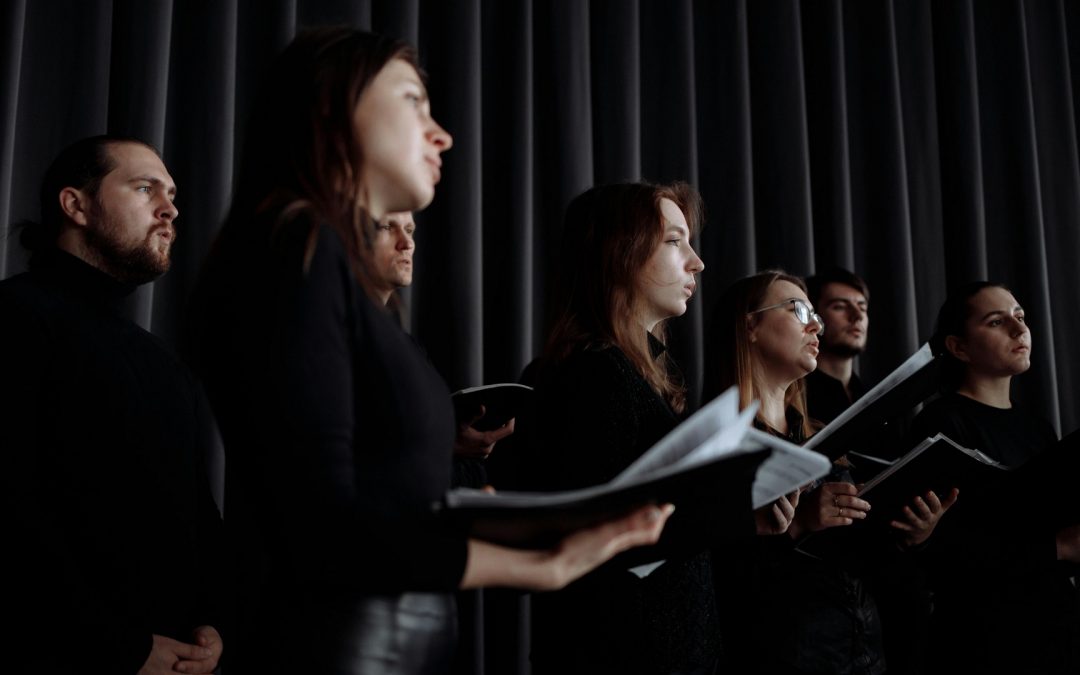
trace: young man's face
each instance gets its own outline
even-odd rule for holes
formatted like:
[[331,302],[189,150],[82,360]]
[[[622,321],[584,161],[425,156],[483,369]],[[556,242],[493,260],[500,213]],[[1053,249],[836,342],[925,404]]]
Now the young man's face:
[[174,221],[179,212],[174,204],[176,186],[163,163],[153,150],[138,143],[114,143],[108,149],[116,167],[102,179],[98,192],[90,208],[86,230],[87,243],[100,257],[106,272],[123,281],[138,283],[148,282],[165,273],[170,267],[170,250],[176,236]]
[[376,281],[382,291],[391,292],[395,289],[408,286],[412,283],[415,224],[411,212],[397,212],[388,214],[376,226],[372,247]]
[[824,285],[821,291],[817,308],[825,323],[825,330],[821,343],[822,351],[848,356],[855,356],[865,351],[868,329],[868,303],[862,292],[855,288],[846,284],[833,282]]

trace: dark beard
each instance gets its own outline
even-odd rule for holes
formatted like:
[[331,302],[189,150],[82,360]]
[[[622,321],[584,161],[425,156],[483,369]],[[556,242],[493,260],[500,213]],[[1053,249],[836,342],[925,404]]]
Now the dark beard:
[[156,253],[150,242],[154,234],[153,229],[144,241],[133,246],[122,241],[118,233],[119,228],[99,205],[95,205],[94,215],[99,221],[97,227],[87,229],[86,237],[88,243],[98,256],[105,272],[121,282],[141,285],[154,280],[168,271],[171,265],[171,257],[168,252],[163,256]]

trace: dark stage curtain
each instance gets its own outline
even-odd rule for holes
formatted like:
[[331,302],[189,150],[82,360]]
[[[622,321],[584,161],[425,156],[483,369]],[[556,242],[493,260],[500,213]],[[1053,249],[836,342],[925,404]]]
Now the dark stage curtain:
[[1080,190],[1074,72],[1080,62],[1080,4],[1061,1],[794,0],[163,0],[6,0],[0,11],[0,279],[26,268],[11,222],[37,216],[37,187],[45,166],[60,148],[79,137],[106,132],[140,136],[160,147],[179,188],[179,233],[173,271],[139,294],[131,315],[171,343],[182,329],[186,297],[227,207],[246,115],[267,61],[304,25],[342,22],[404,37],[417,44],[428,72],[435,116],[454,136],[435,203],[419,217],[416,283],[406,295],[407,321],[453,389],[515,378],[541,346],[547,290],[564,205],[592,184],[628,179],[688,180],[703,192],[708,214],[698,249],[707,266],[689,314],[671,324],[673,349],[697,398],[703,354],[703,314],[719,290],[738,277],[775,265],[801,275],[837,263],[863,274],[872,289],[872,331],[859,369],[872,383],[925,341],[949,286],[978,277],[1006,282],[1026,307],[1034,341],[1032,371],[1017,380],[1017,394],[1066,433],[1080,425],[1080,371],[1073,341],[1080,325]]

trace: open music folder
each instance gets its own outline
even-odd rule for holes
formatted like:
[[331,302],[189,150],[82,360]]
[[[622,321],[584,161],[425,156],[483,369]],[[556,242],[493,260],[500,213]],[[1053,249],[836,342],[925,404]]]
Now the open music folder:
[[[491,494],[480,490],[460,489],[450,491],[438,507],[442,514],[465,528],[472,536],[507,545],[532,548],[550,546],[570,532],[617,516],[645,503],[674,503],[677,509],[703,507],[728,510],[744,519],[751,509],[762,506],[828,473],[829,465],[827,458],[751,428],[757,405],[740,412],[734,388],[708,404],[661,439],[630,466],[608,483],[583,489],[555,492],[506,492]],[[745,523],[732,520],[732,532],[745,532]]]

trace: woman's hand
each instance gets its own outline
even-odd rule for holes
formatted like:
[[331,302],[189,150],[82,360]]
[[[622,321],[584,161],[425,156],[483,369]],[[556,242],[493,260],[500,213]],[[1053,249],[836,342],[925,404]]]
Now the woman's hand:
[[457,431],[453,447],[453,453],[456,457],[478,459],[486,459],[492,452],[497,442],[511,435],[514,431],[515,420],[511,419],[503,425],[496,429],[488,431],[480,431],[471,426],[482,419],[486,413],[485,407],[481,405],[477,413],[471,420],[458,424]]
[[796,490],[788,495],[782,496],[771,504],[754,511],[756,530],[758,535],[777,535],[786,533],[795,515],[796,509],[799,503],[800,490]]
[[468,559],[460,588],[500,586],[538,591],[559,589],[584,575],[623,551],[639,546],[656,543],[668,518],[674,510],[674,505],[667,504],[659,507],[650,505],[637,509],[626,516],[574,532],[562,540],[553,550],[535,551],[512,549],[477,540],[469,540]]
[[956,501],[958,497],[958,489],[953,487],[942,502],[933,491],[926,492],[925,498],[921,496],[916,496],[911,505],[903,508],[899,519],[891,521],[890,525],[901,533],[900,538],[901,544],[906,547],[918,546],[923,543],[929,538],[940,519],[945,513]]
[[856,496],[858,491],[856,486],[847,482],[829,482],[808,493],[796,509],[794,520],[788,530],[789,535],[795,540],[805,534],[822,530],[827,528],[851,525],[856,520],[865,519],[871,507],[868,502]]

